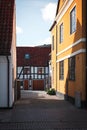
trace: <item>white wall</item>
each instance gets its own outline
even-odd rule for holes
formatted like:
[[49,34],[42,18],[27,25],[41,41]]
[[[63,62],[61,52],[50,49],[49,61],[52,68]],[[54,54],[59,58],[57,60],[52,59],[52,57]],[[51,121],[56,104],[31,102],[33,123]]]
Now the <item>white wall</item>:
[[7,107],[7,60],[5,56],[0,56],[0,107]]
[[11,72],[13,72],[12,69],[13,69],[12,60],[10,56],[9,57],[9,64],[10,62],[9,69],[9,82],[10,80],[9,85],[9,98],[10,96],[9,101],[9,107],[13,107],[12,106],[14,102],[14,89],[13,85],[14,81],[13,83],[13,78],[14,74]]
[[[6,56],[0,56],[0,107],[8,107],[8,71],[7,68],[8,70],[7,66],[8,62],[7,64],[7,60]],[[9,56],[9,107],[13,107],[12,106],[14,102],[14,88],[11,86],[13,86],[12,83],[13,74],[12,73],[12,63],[11,56]]]

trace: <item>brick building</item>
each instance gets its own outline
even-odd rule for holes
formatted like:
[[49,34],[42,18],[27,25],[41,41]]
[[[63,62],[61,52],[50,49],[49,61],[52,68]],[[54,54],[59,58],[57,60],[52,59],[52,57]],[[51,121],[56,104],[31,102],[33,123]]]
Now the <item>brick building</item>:
[[0,0],[0,107],[12,107],[12,106],[14,102],[14,96],[15,98],[14,94],[16,74],[16,26],[15,9],[15,0]]
[[21,82],[22,87],[23,85],[23,89],[29,90],[27,89],[40,90],[44,90],[46,86],[49,86],[49,54],[51,50],[51,46],[49,45],[44,45],[44,46],[28,47],[17,47],[17,80],[18,78]]

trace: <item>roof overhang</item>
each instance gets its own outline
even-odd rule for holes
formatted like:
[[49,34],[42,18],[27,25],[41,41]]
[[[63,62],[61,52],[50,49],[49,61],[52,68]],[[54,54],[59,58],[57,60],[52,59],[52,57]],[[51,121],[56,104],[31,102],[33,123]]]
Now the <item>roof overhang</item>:
[[48,30],[51,31],[52,31],[52,30],[56,24],[58,22],[54,21],[50,29]]

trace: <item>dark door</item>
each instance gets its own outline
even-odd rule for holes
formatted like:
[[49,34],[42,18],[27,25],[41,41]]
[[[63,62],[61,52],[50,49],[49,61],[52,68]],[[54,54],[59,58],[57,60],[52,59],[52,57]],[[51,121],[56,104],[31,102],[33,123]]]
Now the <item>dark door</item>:
[[24,80],[24,90],[28,90],[29,84],[29,80]]
[[33,90],[44,90],[44,80],[33,80]]

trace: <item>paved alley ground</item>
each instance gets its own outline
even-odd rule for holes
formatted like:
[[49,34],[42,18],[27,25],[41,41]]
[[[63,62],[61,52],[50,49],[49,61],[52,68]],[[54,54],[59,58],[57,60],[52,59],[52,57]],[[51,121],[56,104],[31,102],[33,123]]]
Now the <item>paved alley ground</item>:
[[64,101],[61,97],[51,96],[47,95],[46,92],[41,91],[43,92],[34,91],[36,92],[30,91],[22,91],[21,94],[21,99],[16,102],[13,108],[14,109],[0,109],[0,130],[87,130],[87,110],[85,109],[79,109],[74,106],[70,103],[66,101]]

